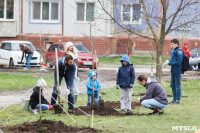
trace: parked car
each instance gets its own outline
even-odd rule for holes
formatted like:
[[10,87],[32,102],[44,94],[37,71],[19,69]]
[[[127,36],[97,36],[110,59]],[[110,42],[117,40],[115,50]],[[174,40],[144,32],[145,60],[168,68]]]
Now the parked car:
[[[92,68],[92,54],[84,45],[80,44],[74,44],[73,46],[79,57],[78,58],[78,67],[81,68]],[[56,62],[55,59],[55,48],[59,49],[58,50],[58,58],[62,57],[63,55],[64,50],[65,52],[65,43],[53,43],[55,44],[51,44],[48,50],[47,50],[45,58],[46,58],[46,63],[47,67],[51,68],[52,67],[54,66]],[[96,62],[95,58],[94,56],[94,68],[96,68],[96,64],[97,62],[97,66],[99,64],[98,57]]]
[[23,41],[7,40],[9,41],[5,41],[1,42],[0,49],[0,65],[7,66],[25,66],[26,64],[26,59],[24,58],[21,64],[22,52],[20,49],[18,45],[22,43],[26,45],[34,51],[33,57],[32,58],[30,62],[30,66],[40,66],[40,62],[43,62],[43,58],[41,58],[40,54],[35,48],[32,44],[31,42],[27,41]]
[[200,47],[196,48],[190,51],[191,57],[189,61],[191,67],[198,67],[199,70],[200,68]]

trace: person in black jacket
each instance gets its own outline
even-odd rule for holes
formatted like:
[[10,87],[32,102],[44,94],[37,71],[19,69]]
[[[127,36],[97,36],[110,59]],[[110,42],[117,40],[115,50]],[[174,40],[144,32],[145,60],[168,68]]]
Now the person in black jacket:
[[[29,104],[30,104],[34,114],[38,114],[39,110],[39,91],[40,87],[39,86],[35,86],[33,89],[33,92],[30,98],[30,100]],[[41,109],[42,111],[47,110],[52,110],[52,105],[50,104],[49,103],[44,97],[42,90],[43,90],[43,87],[41,87]]]
[[136,99],[141,102],[141,103],[144,107],[152,109],[155,112],[151,113],[148,114],[152,115],[158,114],[162,114],[165,112],[161,109],[165,107],[166,107],[168,103],[167,96],[167,95],[163,87],[158,83],[156,79],[150,78],[148,78],[144,75],[140,75],[137,79],[140,85],[145,86],[147,90],[145,94],[146,95],[141,98]]

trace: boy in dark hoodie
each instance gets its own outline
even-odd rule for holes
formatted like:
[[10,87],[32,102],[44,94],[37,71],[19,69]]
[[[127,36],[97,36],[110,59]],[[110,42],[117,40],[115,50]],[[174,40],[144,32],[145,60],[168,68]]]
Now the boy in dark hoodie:
[[[132,90],[135,79],[135,73],[134,68],[133,66],[129,64],[129,59],[128,55],[124,55],[121,59],[120,61],[122,64],[122,65],[119,69],[118,71],[116,83],[116,87],[118,90],[120,86],[120,95],[121,111],[124,112],[126,108],[127,110],[127,112],[131,112],[131,102]],[[126,99],[126,104],[125,102]]]
[[34,114],[38,114],[39,112],[39,90],[41,86],[41,109],[42,111],[47,110],[52,110],[52,105],[50,104],[49,103],[44,97],[43,92],[42,92],[44,88],[42,87],[47,85],[44,79],[39,79],[37,83],[37,87],[36,85],[33,89],[33,92],[30,98],[30,102],[28,103],[32,106],[30,107],[34,110],[32,111]]
[[165,112],[161,109],[165,107],[166,107],[168,103],[167,96],[167,95],[164,89],[155,79],[151,78],[151,79],[146,77],[145,75],[140,75],[137,79],[140,85],[145,86],[147,90],[145,94],[146,95],[141,98],[136,99],[141,102],[141,104],[145,107],[153,110],[153,113],[149,113],[149,115],[163,114]]

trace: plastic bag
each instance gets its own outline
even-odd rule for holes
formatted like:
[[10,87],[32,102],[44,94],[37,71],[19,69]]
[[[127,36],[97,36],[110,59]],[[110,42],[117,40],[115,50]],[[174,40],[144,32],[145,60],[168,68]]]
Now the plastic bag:
[[79,95],[80,93],[79,88],[80,78],[79,77],[75,77],[74,80],[73,87],[74,91],[74,95]]

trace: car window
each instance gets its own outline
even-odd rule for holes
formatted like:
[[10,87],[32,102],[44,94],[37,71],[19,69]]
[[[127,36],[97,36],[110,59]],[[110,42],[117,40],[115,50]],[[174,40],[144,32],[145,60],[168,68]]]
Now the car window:
[[[20,51],[19,43],[12,43],[12,51]],[[33,43],[22,43],[24,44],[34,51],[36,51],[35,47],[31,44]]]
[[63,45],[59,45],[58,51],[62,50],[63,52],[64,50],[64,49]]
[[7,50],[11,50],[11,44],[9,43],[2,43],[1,48],[2,49]]
[[74,45],[77,50],[76,52],[87,53],[91,53],[89,51],[85,46],[81,45]]
[[55,48],[58,48],[58,44],[54,44],[56,45],[51,45],[51,46],[48,51],[51,52],[55,52]]

